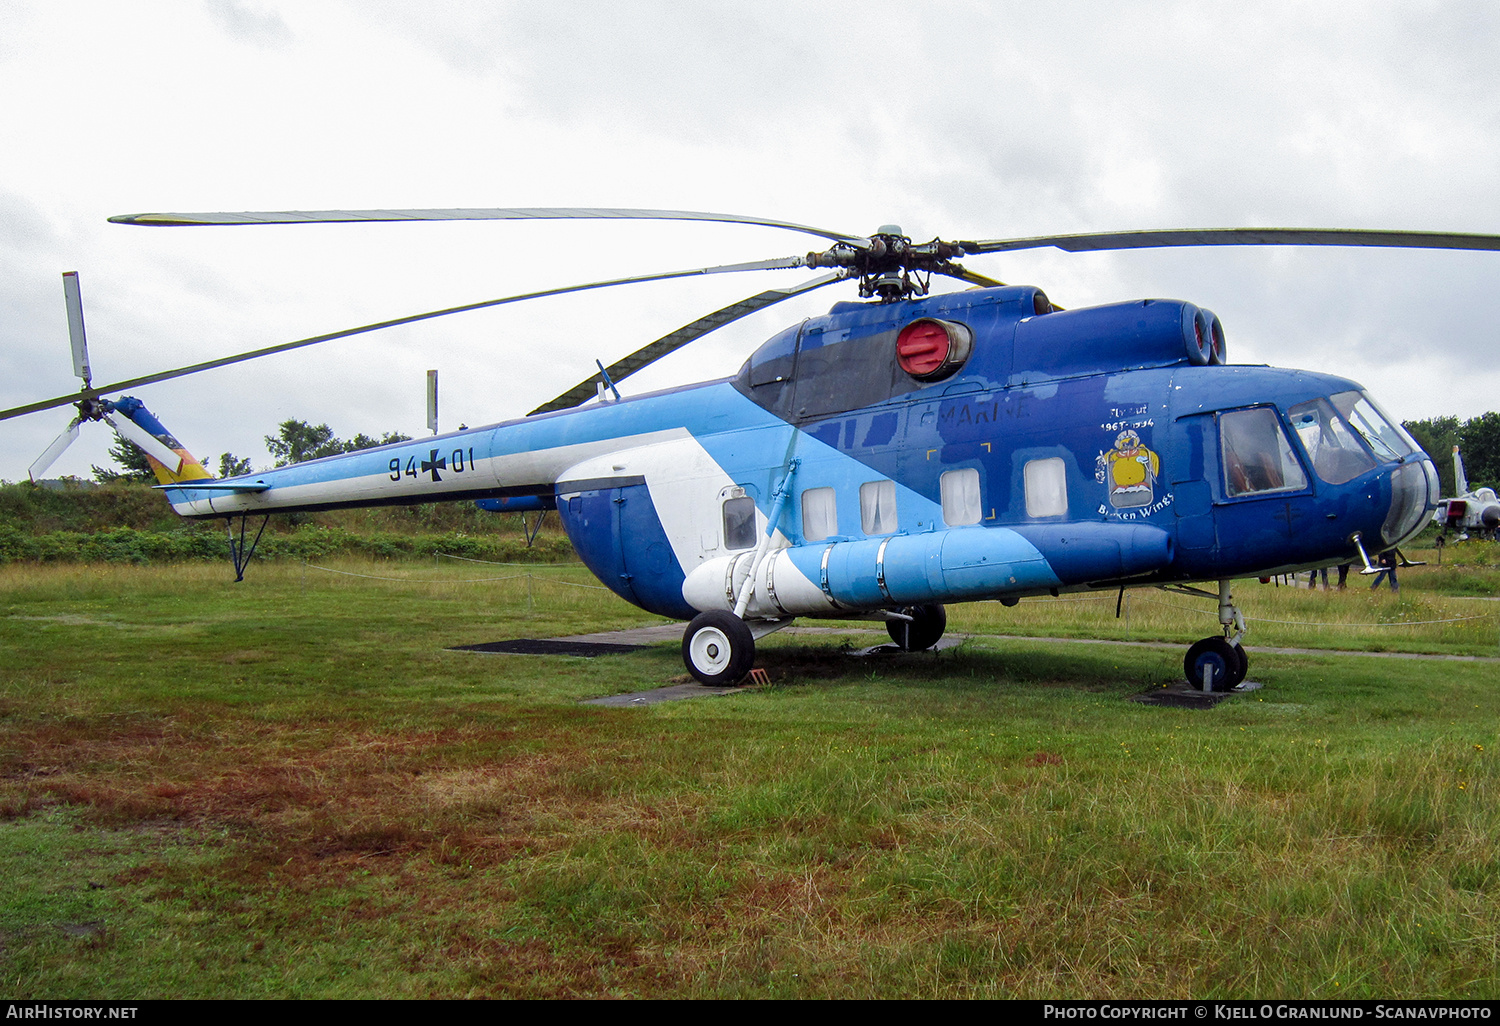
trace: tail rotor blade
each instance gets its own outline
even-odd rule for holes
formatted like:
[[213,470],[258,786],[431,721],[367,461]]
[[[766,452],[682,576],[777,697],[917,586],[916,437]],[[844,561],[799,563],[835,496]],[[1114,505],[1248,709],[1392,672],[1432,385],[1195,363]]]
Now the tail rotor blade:
[[62,434],[56,438],[30,467],[28,473],[33,484],[37,483],[45,473],[79,435],[79,425],[82,418],[74,418]]
[[168,469],[171,473],[176,474],[181,471],[183,456],[169,448],[147,431],[122,414],[117,416],[107,414],[103,417],[115,430],[119,434],[137,446]]
[[89,363],[78,273],[74,271],[62,273],[70,339],[75,374],[83,380],[85,388],[89,388],[91,381],[91,369]]

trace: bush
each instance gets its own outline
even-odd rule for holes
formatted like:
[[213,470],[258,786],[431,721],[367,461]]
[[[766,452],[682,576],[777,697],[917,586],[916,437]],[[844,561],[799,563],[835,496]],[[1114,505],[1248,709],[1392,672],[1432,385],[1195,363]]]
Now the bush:
[[[0,486],[0,562],[102,562],[138,564],[227,559],[228,549],[223,521],[185,521],[175,517],[158,491],[139,485],[118,483],[96,488],[46,490],[24,484]],[[256,551],[257,558],[313,561],[342,555],[392,560],[431,557],[439,553],[500,562],[549,562],[574,558],[571,546],[556,525],[555,516],[529,549],[515,517],[483,511],[469,503],[448,503],[272,517]],[[247,531],[247,543],[260,524],[252,519]]]

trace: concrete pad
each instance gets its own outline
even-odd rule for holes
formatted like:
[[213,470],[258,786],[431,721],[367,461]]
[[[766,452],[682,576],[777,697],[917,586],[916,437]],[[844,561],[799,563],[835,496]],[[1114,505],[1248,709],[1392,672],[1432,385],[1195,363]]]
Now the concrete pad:
[[646,646],[660,644],[671,641],[680,643],[685,627],[679,624],[661,625],[607,632],[567,636],[549,639],[556,642],[565,642],[584,645],[591,644]]
[[646,646],[635,644],[622,644],[595,642],[580,642],[574,639],[516,639],[512,640],[454,647],[450,651],[463,651],[488,654],[560,655],[588,657],[637,651]]
[[1181,681],[1129,697],[1129,701],[1147,704],[1181,708],[1202,709],[1212,708],[1221,702],[1236,695],[1260,689],[1263,685],[1258,682],[1246,680],[1233,690],[1226,692],[1205,692]]

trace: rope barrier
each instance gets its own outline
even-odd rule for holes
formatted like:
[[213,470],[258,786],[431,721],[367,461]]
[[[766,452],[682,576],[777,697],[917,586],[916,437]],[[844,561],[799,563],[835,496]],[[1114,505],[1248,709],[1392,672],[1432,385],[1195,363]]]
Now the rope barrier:
[[[608,591],[604,586],[538,578],[530,574],[519,574],[494,577],[465,579],[433,580],[405,577],[392,577],[355,573],[304,562],[304,567],[334,574],[363,579],[412,584],[465,584],[517,580],[537,580],[553,585],[560,585],[584,589]],[[496,564],[500,565],[517,565],[515,564]]]
[[545,568],[583,566],[580,561],[548,563],[515,563],[490,561],[438,552],[433,554],[438,557],[467,562],[498,566],[522,566],[540,569]]
[[339,575],[372,580],[425,584],[462,584],[524,579],[531,575],[511,575],[499,577],[445,580],[427,580],[416,578],[390,577],[355,573],[308,563],[303,564],[308,568]]
[[1245,618],[1254,622],[1267,623],[1331,627],[1387,627],[1429,625],[1461,622],[1469,620],[1490,619],[1482,616],[1470,616],[1457,618],[1417,621],[1399,621],[1368,623],[1338,623],[1295,621],[1289,621],[1264,618]]
[[[1286,625],[1330,627],[1384,627],[1430,625],[1492,619],[1492,616],[1477,615],[1434,620],[1363,623],[1346,623],[1323,621],[1291,621],[1260,617],[1244,616],[1246,622],[1267,623]],[[1211,616],[1218,615],[1213,611],[1157,599],[1136,597],[1134,601],[1190,611],[1198,615]],[[1115,597],[1104,594],[1085,596],[1051,598],[1052,602],[1095,602],[1114,603]],[[1132,597],[1127,594],[1127,602]]]
[[[1271,623],[1286,625],[1317,626],[1324,627],[1386,627],[1428,625],[1490,619],[1490,616],[1469,616],[1445,619],[1418,621],[1404,621],[1365,623],[1345,623],[1320,621],[1290,621],[1248,616],[1243,618],[1248,622]],[[1187,606],[1177,603],[1148,598],[1141,601],[1173,608],[1186,610],[1203,615],[1218,615],[1213,611]]]

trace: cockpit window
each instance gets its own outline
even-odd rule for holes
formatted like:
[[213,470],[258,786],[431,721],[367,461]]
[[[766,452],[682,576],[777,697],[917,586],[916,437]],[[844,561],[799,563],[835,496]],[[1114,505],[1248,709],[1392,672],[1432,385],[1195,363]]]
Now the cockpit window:
[[1225,413],[1220,416],[1221,448],[1228,492],[1231,497],[1261,493],[1302,489],[1307,486],[1306,476],[1293,452],[1274,409],[1262,407]]
[[1376,465],[1328,400],[1318,399],[1291,407],[1288,412],[1289,418],[1319,478],[1330,484],[1343,484]]
[[1409,455],[1418,447],[1403,430],[1391,422],[1366,395],[1355,390],[1334,395],[1332,401],[1339,411],[1355,430],[1362,436],[1381,461],[1393,461]]

